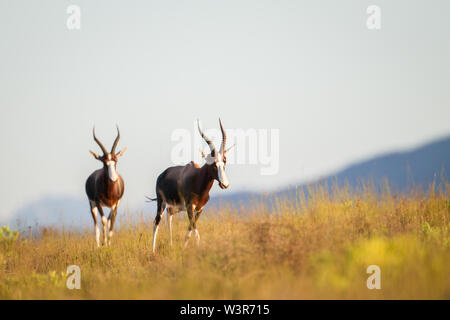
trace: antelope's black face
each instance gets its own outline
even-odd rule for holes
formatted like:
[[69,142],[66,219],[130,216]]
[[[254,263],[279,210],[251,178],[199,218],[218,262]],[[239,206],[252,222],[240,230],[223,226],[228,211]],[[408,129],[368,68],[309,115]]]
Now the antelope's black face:
[[102,156],[97,155],[95,152],[91,151],[90,152],[96,159],[102,162],[105,169],[107,170],[109,179],[114,182],[117,181],[119,176],[116,170],[116,165],[119,157],[121,157],[126,150],[126,147],[119,152],[115,154],[115,149],[120,138],[120,133],[117,127],[118,134],[111,150],[111,152],[107,152],[102,143],[96,138],[95,133],[95,128],[93,132],[94,139],[99,145],[103,152]]

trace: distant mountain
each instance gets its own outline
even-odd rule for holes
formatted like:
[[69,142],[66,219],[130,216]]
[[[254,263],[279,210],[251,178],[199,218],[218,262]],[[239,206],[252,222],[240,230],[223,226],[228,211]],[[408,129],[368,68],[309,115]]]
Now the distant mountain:
[[90,214],[88,202],[87,200],[77,198],[71,196],[55,195],[53,196],[46,196],[36,201],[29,203],[15,212],[10,220],[6,223],[17,229],[25,230],[30,226],[34,228],[36,226],[52,226],[59,228],[63,226],[67,228],[84,229],[87,225],[92,226],[92,218]]
[[340,184],[347,180],[351,186],[356,186],[363,178],[365,181],[370,180],[377,184],[382,183],[383,179],[387,178],[391,186],[400,192],[406,191],[412,184],[426,186],[432,183],[435,178],[438,183],[441,178],[445,179],[449,178],[447,172],[450,168],[450,137],[449,137],[430,143],[410,151],[390,153],[385,155],[379,156],[372,159],[355,164],[339,172],[335,176]]
[[[90,212],[89,203],[87,199],[64,195],[48,195],[29,203],[15,211],[10,219],[5,221],[1,221],[0,225],[8,225],[14,229],[25,231],[30,227],[34,230],[39,230],[42,227],[51,227],[56,229],[60,229],[64,228],[73,231],[80,231],[93,228],[93,219]],[[119,226],[122,222],[129,223],[138,223],[142,221],[146,218],[142,210],[128,210],[124,211],[119,208],[119,213],[114,226]],[[104,213],[108,217],[110,213],[110,208],[103,207]],[[101,220],[98,219],[99,227],[102,228]]]
[[[317,181],[312,181],[307,184],[301,184],[272,192],[268,197],[262,197],[265,199],[269,199],[274,196],[295,194],[295,189],[302,189],[306,190],[306,186],[321,183],[331,186],[336,183],[342,187],[347,181],[349,186],[354,188],[360,186],[362,182],[370,181],[376,186],[381,186],[387,178],[390,188],[395,192],[404,192],[414,185],[420,185],[426,188],[435,180],[438,184],[441,180],[448,181],[448,172],[450,169],[450,137],[447,137],[409,151],[389,153],[375,157],[371,159],[353,164],[334,174],[328,176]],[[249,192],[240,192],[227,195],[220,195],[211,199],[212,204],[218,204],[231,201],[235,203],[246,204],[250,199],[261,198],[263,195],[259,193]]]

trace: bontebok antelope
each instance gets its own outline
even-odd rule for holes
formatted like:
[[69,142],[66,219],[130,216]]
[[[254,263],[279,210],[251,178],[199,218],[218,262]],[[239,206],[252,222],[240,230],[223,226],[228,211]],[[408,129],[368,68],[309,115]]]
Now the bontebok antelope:
[[156,186],[156,190],[157,198],[148,200],[154,201],[157,200],[157,213],[154,221],[152,249],[155,253],[156,240],[160,221],[165,208],[166,210],[169,229],[170,245],[172,245],[172,215],[180,211],[186,211],[189,219],[189,226],[185,238],[184,246],[186,246],[193,231],[198,245],[200,240],[200,235],[196,225],[203,208],[209,199],[209,192],[215,180],[217,180],[221,188],[225,189],[229,187],[229,182],[225,172],[226,158],[226,133],[219,118],[219,122],[222,134],[222,142],[218,153],[212,142],[202,131],[198,121],[198,128],[199,132],[210,148],[210,153],[206,154],[202,152],[202,156],[207,162],[201,167],[192,161],[188,164],[184,166],[176,166],[167,168],[157,179]]
[[[117,136],[112,147],[111,152],[108,152],[101,142],[97,138],[95,134],[95,127],[93,130],[93,138],[104,154],[101,156],[90,150],[90,152],[95,158],[103,163],[103,168],[95,171],[88,177],[85,187],[87,195],[89,200],[92,216],[94,220],[95,233],[97,248],[100,244],[100,231],[98,225],[98,212],[100,213],[101,219],[103,225],[104,245],[109,245],[113,234],[113,228],[119,203],[124,193],[124,182],[122,178],[116,171],[116,165],[119,157],[121,157],[126,150],[126,147],[116,154],[115,150],[120,138],[120,132],[117,126]],[[102,206],[108,207],[111,209],[108,219],[104,214]]]

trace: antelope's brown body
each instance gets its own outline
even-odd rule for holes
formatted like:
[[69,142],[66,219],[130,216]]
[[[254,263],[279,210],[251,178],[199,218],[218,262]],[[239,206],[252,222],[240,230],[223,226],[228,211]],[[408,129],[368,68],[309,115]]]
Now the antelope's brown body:
[[167,214],[170,237],[170,244],[172,244],[172,236],[171,221],[173,214],[182,211],[186,211],[189,219],[189,225],[185,240],[186,245],[193,230],[199,244],[200,236],[196,225],[204,207],[209,199],[209,192],[213,185],[214,180],[218,180],[220,188],[225,189],[229,186],[227,177],[224,170],[226,162],[225,149],[226,135],[221,122],[219,118],[220,125],[222,132],[222,144],[219,152],[217,152],[210,139],[207,138],[201,130],[199,124],[198,128],[201,135],[205,140],[210,148],[211,152],[208,156],[203,155],[207,162],[200,168],[196,163],[191,162],[184,166],[178,166],[170,167],[163,171],[158,177],[156,184],[156,199],[148,199],[157,201],[157,211],[154,223],[153,236],[153,252],[155,252],[156,239],[159,225],[164,210],[167,210]]
[[121,176],[119,174],[117,181],[113,182],[108,178],[108,174],[106,168],[102,168],[95,171],[88,177],[85,187],[87,196],[89,200],[99,204],[99,205],[104,206],[110,208],[119,202],[124,193],[124,182]]
[[159,198],[158,203],[165,203],[171,206],[182,207],[186,210],[187,206],[194,206],[198,212],[209,200],[209,192],[214,182],[214,170],[210,165],[206,164],[200,168],[195,162],[191,162],[184,166],[177,166],[168,168],[158,177],[156,185],[156,192]]
[[[91,151],[92,156],[103,163],[103,168],[94,171],[88,178],[85,185],[86,194],[89,200],[92,215],[94,222],[94,227],[97,246],[100,246],[100,232],[98,226],[98,213],[100,213],[101,219],[103,226],[104,244],[109,246],[113,233],[113,229],[119,203],[124,193],[124,182],[122,178],[116,171],[116,166],[118,159],[125,152],[126,148],[116,154],[115,150],[120,137],[119,129],[117,127],[117,136],[112,147],[111,152],[108,152],[101,142],[95,137],[95,128],[93,134],[94,139],[103,151],[103,155],[99,156],[95,152]],[[110,216],[107,219],[102,208],[103,206],[111,208]]]

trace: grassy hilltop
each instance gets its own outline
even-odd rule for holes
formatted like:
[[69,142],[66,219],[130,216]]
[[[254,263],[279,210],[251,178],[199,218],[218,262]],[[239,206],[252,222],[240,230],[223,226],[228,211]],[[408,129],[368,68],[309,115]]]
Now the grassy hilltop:
[[[164,219],[161,225],[156,256],[151,254],[152,222],[147,218],[137,225],[127,224],[123,215],[120,228],[116,230],[111,247],[96,248],[92,229],[81,233],[73,233],[67,225],[64,232],[45,228],[38,239],[25,234],[15,234],[4,227],[0,236],[0,299],[261,299],[324,299],[333,298],[356,299],[450,299],[450,213],[449,184],[445,183],[439,188],[431,187],[428,192],[413,191],[406,195],[392,195],[387,186],[382,194],[375,193],[370,186],[358,191],[341,188],[328,193],[328,188],[318,187],[308,192],[308,200],[300,193],[294,200],[278,199],[270,214],[265,204],[256,202],[245,215],[237,214],[234,206],[215,208],[207,206],[198,224],[202,239],[200,246],[196,247],[193,237],[187,249],[182,249],[187,223],[186,214],[177,214],[174,220],[174,247],[169,249],[167,228]],[[81,290],[69,290],[66,286],[66,267],[77,264],[81,269]],[[381,269],[381,290],[369,290],[365,284],[369,275],[365,272],[369,265],[378,265]]]

